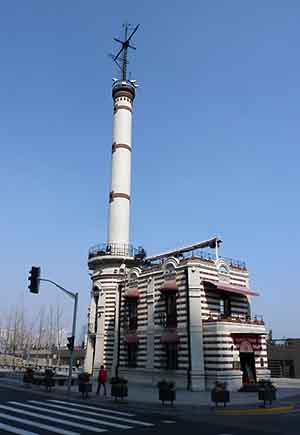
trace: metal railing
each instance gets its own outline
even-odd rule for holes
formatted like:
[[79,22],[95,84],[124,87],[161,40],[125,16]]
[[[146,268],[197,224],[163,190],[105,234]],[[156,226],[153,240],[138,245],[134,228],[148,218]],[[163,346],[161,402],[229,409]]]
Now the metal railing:
[[128,257],[132,257],[135,255],[135,251],[136,251],[131,244],[119,243],[103,243],[94,246],[89,249],[88,258],[91,259],[98,256],[106,256],[108,255],[113,256]]
[[[212,262],[216,260],[216,256],[214,250],[213,252],[208,250],[200,249],[197,249],[186,252],[179,253],[173,255],[179,259],[179,260],[183,260],[191,258],[199,258],[206,261]],[[218,257],[225,261],[229,266],[237,268],[241,270],[247,270],[245,262],[240,260],[224,257]],[[164,261],[167,257],[166,258],[162,258],[155,260],[151,260],[147,262],[147,257],[144,267],[151,267],[159,265]]]
[[225,257],[221,257],[229,266],[237,268],[241,270],[246,270],[246,263],[243,261],[230,258]]
[[264,325],[265,323],[262,315],[256,315],[251,318],[250,316],[244,315],[237,315],[239,314],[227,316],[219,314],[212,314],[206,319],[203,320],[206,322],[227,322],[236,323],[247,324]]
[[[88,256],[89,259],[99,256],[104,256],[108,255],[126,257],[135,257],[139,260],[143,261],[145,259],[143,266],[145,268],[149,268],[160,265],[165,260],[164,258],[156,260],[147,261],[146,254],[142,247],[134,248],[132,244],[112,243],[103,243],[94,246],[90,248]],[[207,250],[201,249],[197,249],[175,255],[181,260],[188,259],[193,257],[197,257],[203,260],[208,261],[215,261],[216,257],[215,253]],[[239,260],[225,257],[221,257],[229,266],[237,268],[241,270],[246,270],[246,262]]]
[[273,339],[271,340],[270,341],[270,345],[280,348],[286,347],[290,347],[291,348],[300,347],[300,339]]

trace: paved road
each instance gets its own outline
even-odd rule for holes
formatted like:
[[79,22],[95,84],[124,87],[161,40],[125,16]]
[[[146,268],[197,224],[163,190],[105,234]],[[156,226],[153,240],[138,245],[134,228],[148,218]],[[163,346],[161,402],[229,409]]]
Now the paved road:
[[17,391],[0,384],[0,434],[41,435],[59,434],[64,435],[94,435],[98,433],[116,434],[127,433],[150,435],[181,435],[185,433],[193,435],[260,435],[267,434],[300,435],[300,411],[279,415],[241,416],[219,416],[211,412],[195,414],[195,412],[189,414],[188,410],[164,409],[160,412],[156,409],[150,407],[146,410],[136,410],[126,404],[115,405],[111,401],[95,403],[73,399],[69,401],[66,399],[42,395],[32,391]]

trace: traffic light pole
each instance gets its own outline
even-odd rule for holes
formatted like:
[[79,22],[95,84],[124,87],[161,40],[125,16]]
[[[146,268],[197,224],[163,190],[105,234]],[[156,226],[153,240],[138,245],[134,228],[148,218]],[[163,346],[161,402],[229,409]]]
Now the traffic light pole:
[[[74,303],[73,314],[72,333],[72,337],[74,337],[74,342],[75,342],[76,322],[77,315],[78,297],[78,293],[77,293],[75,294],[74,295]],[[68,391],[68,396],[70,396],[71,390],[72,374],[73,364],[74,346],[73,346],[70,351],[69,373],[68,380],[68,386],[67,393]]]
[[[39,278],[39,282],[40,281],[48,282],[54,285],[74,300],[73,316],[72,329],[72,334],[73,340],[75,340],[76,326],[77,311],[78,303],[78,293],[74,293],[64,288],[55,282],[51,280],[47,279]],[[70,350],[69,370],[68,381],[68,386],[67,390],[68,396],[70,396],[71,390],[72,374],[73,364],[74,344]]]

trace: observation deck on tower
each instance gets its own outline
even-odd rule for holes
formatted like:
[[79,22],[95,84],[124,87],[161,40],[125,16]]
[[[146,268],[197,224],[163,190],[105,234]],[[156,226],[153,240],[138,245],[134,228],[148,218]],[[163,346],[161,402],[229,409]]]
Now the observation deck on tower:
[[140,246],[136,248],[131,244],[123,243],[103,243],[92,246],[89,250],[88,255],[88,261],[92,262],[95,260],[103,259],[104,256],[108,259],[113,257],[134,259],[138,261],[142,261],[146,257],[146,253],[144,249]]
[[116,97],[118,92],[122,91],[129,92],[131,95],[133,100],[135,96],[135,87],[134,81],[126,80],[115,80],[112,86],[112,95],[114,99]]

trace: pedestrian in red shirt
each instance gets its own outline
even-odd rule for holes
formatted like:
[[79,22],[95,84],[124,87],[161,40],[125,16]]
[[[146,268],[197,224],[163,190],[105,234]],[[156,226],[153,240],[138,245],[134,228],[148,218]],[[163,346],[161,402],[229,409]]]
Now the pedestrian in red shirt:
[[106,386],[107,376],[107,372],[103,365],[100,368],[98,378],[98,385],[96,394],[99,395],[101,387],[102,386],[103,386],[104,392],[104,396],[106,396]]

